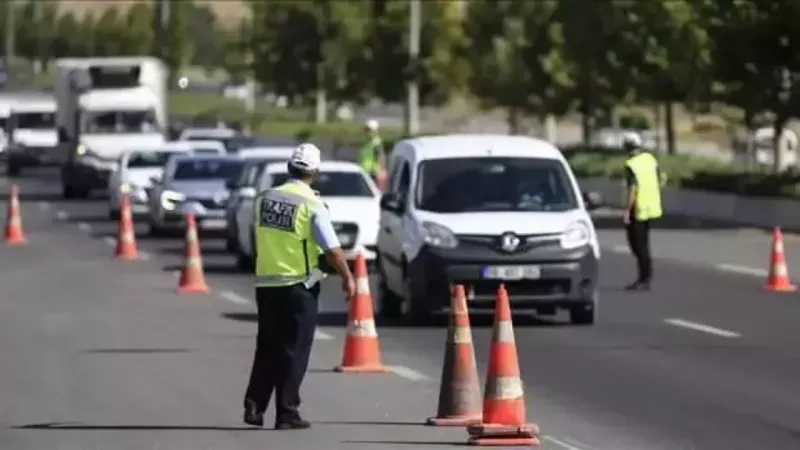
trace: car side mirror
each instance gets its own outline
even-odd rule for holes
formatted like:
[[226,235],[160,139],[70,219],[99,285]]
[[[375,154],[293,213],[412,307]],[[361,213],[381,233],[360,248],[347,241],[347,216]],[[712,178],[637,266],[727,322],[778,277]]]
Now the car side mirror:
[[402,214],[404,211],[404,207],[403,202],[401,197],[395,193],[387,193],[382,196],[380,201],[380,205],[381,209],[392,212],[398,214]]
[[597,209],[602,206],[603,202],[602,195],[595,191],[582,192],[584,203],[587,209],[591,211]]
[[239,190],[239,195],[243,198],[252,199],[256,197],[257,195],[256,189],[252,187],[244,187]]

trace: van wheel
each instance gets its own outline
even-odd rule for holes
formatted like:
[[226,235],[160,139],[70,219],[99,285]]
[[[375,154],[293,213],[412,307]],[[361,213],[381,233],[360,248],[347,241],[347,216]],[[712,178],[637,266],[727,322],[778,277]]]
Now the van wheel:
[[237,251],[236,256],[236,265],[238,270],[242,272],[253,272],[255,264],[253,260],[254,259],[240,251]]
[[404,309],[403,316],[408,325],[423,325],[428,323],[431,315],[426,306],[425,300],[425,296],[415,284],[410,274],[406,273],[404,277],[404,297],[402,302]]
[[385,281],[385,276],[379,260],[377,258],[375,263],[378,275],[378,289],[379,313],[380,317],[386,319],[398,319],[403,317],[403,298],[393,293],[389,288]]

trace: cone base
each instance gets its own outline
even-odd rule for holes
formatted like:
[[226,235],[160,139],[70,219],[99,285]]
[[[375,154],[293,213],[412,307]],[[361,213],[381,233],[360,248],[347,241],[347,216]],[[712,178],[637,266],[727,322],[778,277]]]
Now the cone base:
[[483,415],[479,413],[474,415],[464,416],[442,417],[431,417],[426,420],[426,426],[449,427],[466,427],[472,425],[480,424]]
[[538,425],[532,423],[524,424],[518,426],[499,424],[480,423],[474,425],[468,426],[468,433],[472,436],[478,438],[535,438],[540,432]]
[[114,257],[118,260],[131,261],[135,261],[139,259],[139,258],[138,254],[134,253],[135,254],[118,254]]
[[797,286],[792,284],[781,284],[779,285],[766,285],[765,288],[767,291],[778,292],[794,292],[797,290]]
[[334,372],[345,373],[387,373],[388,369],[381,365],[369,365],[365,366],[338,366],[334,368]]
[[506,447],[515,446],[538,447],[541,445],[540,440],[536,437],[473,437],[469,439],[468,444],[472,446],[483,446]]
[[28,241],[24,238],[16,238],[14,239],[7,239],[6,241],[6,245],[11,246],[20,246],[27,245]]
[[201,285],[199,286],[195,285],[193,286],[182,286],[177,289],[178,294],[209,294],[210,290],[207,286]]

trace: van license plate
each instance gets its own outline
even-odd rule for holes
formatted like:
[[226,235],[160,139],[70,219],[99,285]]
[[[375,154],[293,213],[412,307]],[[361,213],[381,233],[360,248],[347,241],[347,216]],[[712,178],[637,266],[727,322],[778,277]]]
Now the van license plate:
[[490,266],[483,268],[482,275],[484,279],[505,280],[540,279],[541,275],[541,270],[540,266],[530,265],[520,265],[516,266]]

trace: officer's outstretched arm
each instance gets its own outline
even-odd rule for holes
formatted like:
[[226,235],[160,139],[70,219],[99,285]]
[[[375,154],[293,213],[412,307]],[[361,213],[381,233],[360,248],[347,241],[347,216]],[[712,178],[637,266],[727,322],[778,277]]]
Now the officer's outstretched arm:
[[315,240],[324,253],[324,262],[327,263],[319,267],[326,272],[334,272],[338,274],[345,280],[352,280],[353,277],[348,265],[347,260],[332,224],[327,209],[319,208],[315,213],[312,223],[312,232]]

